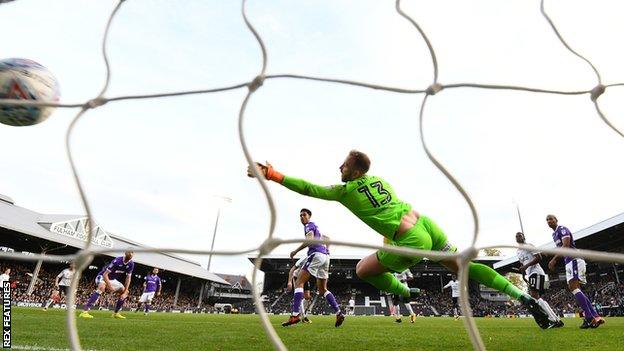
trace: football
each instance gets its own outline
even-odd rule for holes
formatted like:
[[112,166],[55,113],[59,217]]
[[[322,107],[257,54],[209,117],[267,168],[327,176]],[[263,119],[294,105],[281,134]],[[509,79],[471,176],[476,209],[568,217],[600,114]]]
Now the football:
[[[36,62],[28,59],[18,58],[0,59],[0,99],[13,99],[58,102],[60,95],[59,86],[57,80],[48,69]],[[50,114],[54,111],[54,107],[25,106],[0,104],[0,123],[12,126],[28,126],[40,123],[49,117]]]

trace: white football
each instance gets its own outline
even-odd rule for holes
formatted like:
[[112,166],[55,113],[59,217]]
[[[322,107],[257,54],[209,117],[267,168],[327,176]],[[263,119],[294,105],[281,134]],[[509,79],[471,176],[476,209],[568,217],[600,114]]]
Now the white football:
[[[60,95],[59,85],[55,77],[45,67],[34,61],[28,59],[16,58],[0,59],[0,99],[17,99],[41,101],[58,102]],[[6,105],[0,104],[0,123],[13,126],[30,126],[44,121],[54,111],[55,107],[46,107],[11,105]]]

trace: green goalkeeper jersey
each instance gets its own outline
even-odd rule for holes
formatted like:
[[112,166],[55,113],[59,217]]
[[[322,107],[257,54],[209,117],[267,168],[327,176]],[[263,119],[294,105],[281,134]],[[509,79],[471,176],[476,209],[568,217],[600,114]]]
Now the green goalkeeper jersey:
[[380,177],[365,175],[361,177],[343,184],[330,186],[319,186],[297,178],[285,176],[282,183],[287,188],[303,195],[327,200],[338,201],[365,223],[377,232],[391,240],[398,229],[402,216],[411,210],[411,205],[399,200],[391,186]]

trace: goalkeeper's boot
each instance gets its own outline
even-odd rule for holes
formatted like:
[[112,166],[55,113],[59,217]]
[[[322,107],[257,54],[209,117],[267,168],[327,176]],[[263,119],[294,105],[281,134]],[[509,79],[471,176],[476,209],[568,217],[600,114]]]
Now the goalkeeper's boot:
[[299,316],[300,315],[291,315],[288,320],[287,322],[282,323],[282,326],[285,327],[295,324],[299,323],[301,320]]
[[605,321],[602,317],[598,316],[594,318],[593,319],[590,324],[591,328],[597,328],[601,325],[605,323]]
[[551,327],[552,322],[548,319],[548,315],[546,311],[540,306],[536,300],[528,295],[522,295],[520,299],[523,304],[527,309],[531,313],[539,327],[543,329],[547,329]]
[[84,318],[91,319],[95,318],[87,311],[84,311],[79,314],[79,317]]
[[410,323],[415,323],[416,317],[416,315],[415,314],[411,314],[410,317]]
[[345,316],[342,312],[338,312],[340,313],[336,314],[336,318],[335,327],[340,327],[344,321],[345,320]]
[[395,323],[402,323],[402,319],[399,317],[400,318],[395,318]]
[[306,316],[302,319],[302,323],[306,323],[307,324],[312,323],[310,319]]
[[421,295],[421,290],[418,288],[410,288],[410,298],[412,299],[417,297]]
[[122,315],[118,312],[112,314],[113,318],[118,319],[126,319],[126,317]]

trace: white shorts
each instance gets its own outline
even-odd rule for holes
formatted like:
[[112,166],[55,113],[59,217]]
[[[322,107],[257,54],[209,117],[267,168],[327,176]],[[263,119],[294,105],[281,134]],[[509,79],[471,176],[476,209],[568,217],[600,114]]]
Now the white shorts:
[[317,252],[315,252],[310,255],[306,257],[301,269],[308,271],[311,275],[318,279],[328,279],[329,274],[329,270],[330,260],[329,255]]
[[580,258],[574,258],[569,262],[565,265],[566,273],[566,279],[568,283],[572,280],[578,280],[582,284],[586,284],[586,265],[584,260]]
[[[124,285],[115,279],[110,279],[112,280],[109,280],[112,286],[114,291],[117,291],[124,288]],[[95,280],[96,284],[96,286],[100,284],[102,282],[104,282],[104,280],[102,275],[98,275]]]
[[306,261],[307,260],[307,256],[303,256],[305,257],[302,257],[296,261],[295,266],[295,267],[300,268],[301,268]]
[[296,268],[293,272],[293,287],[294,285],[296,280],[299,276],[299,275],[301,268],[306,261],[307,260],[307,256],[304,256],[297,260],[294,266]]
[[155,292],[146,292],[142,294],[139,300],[139,302],[143,303],[146,302],[151,302],[155,295]]

